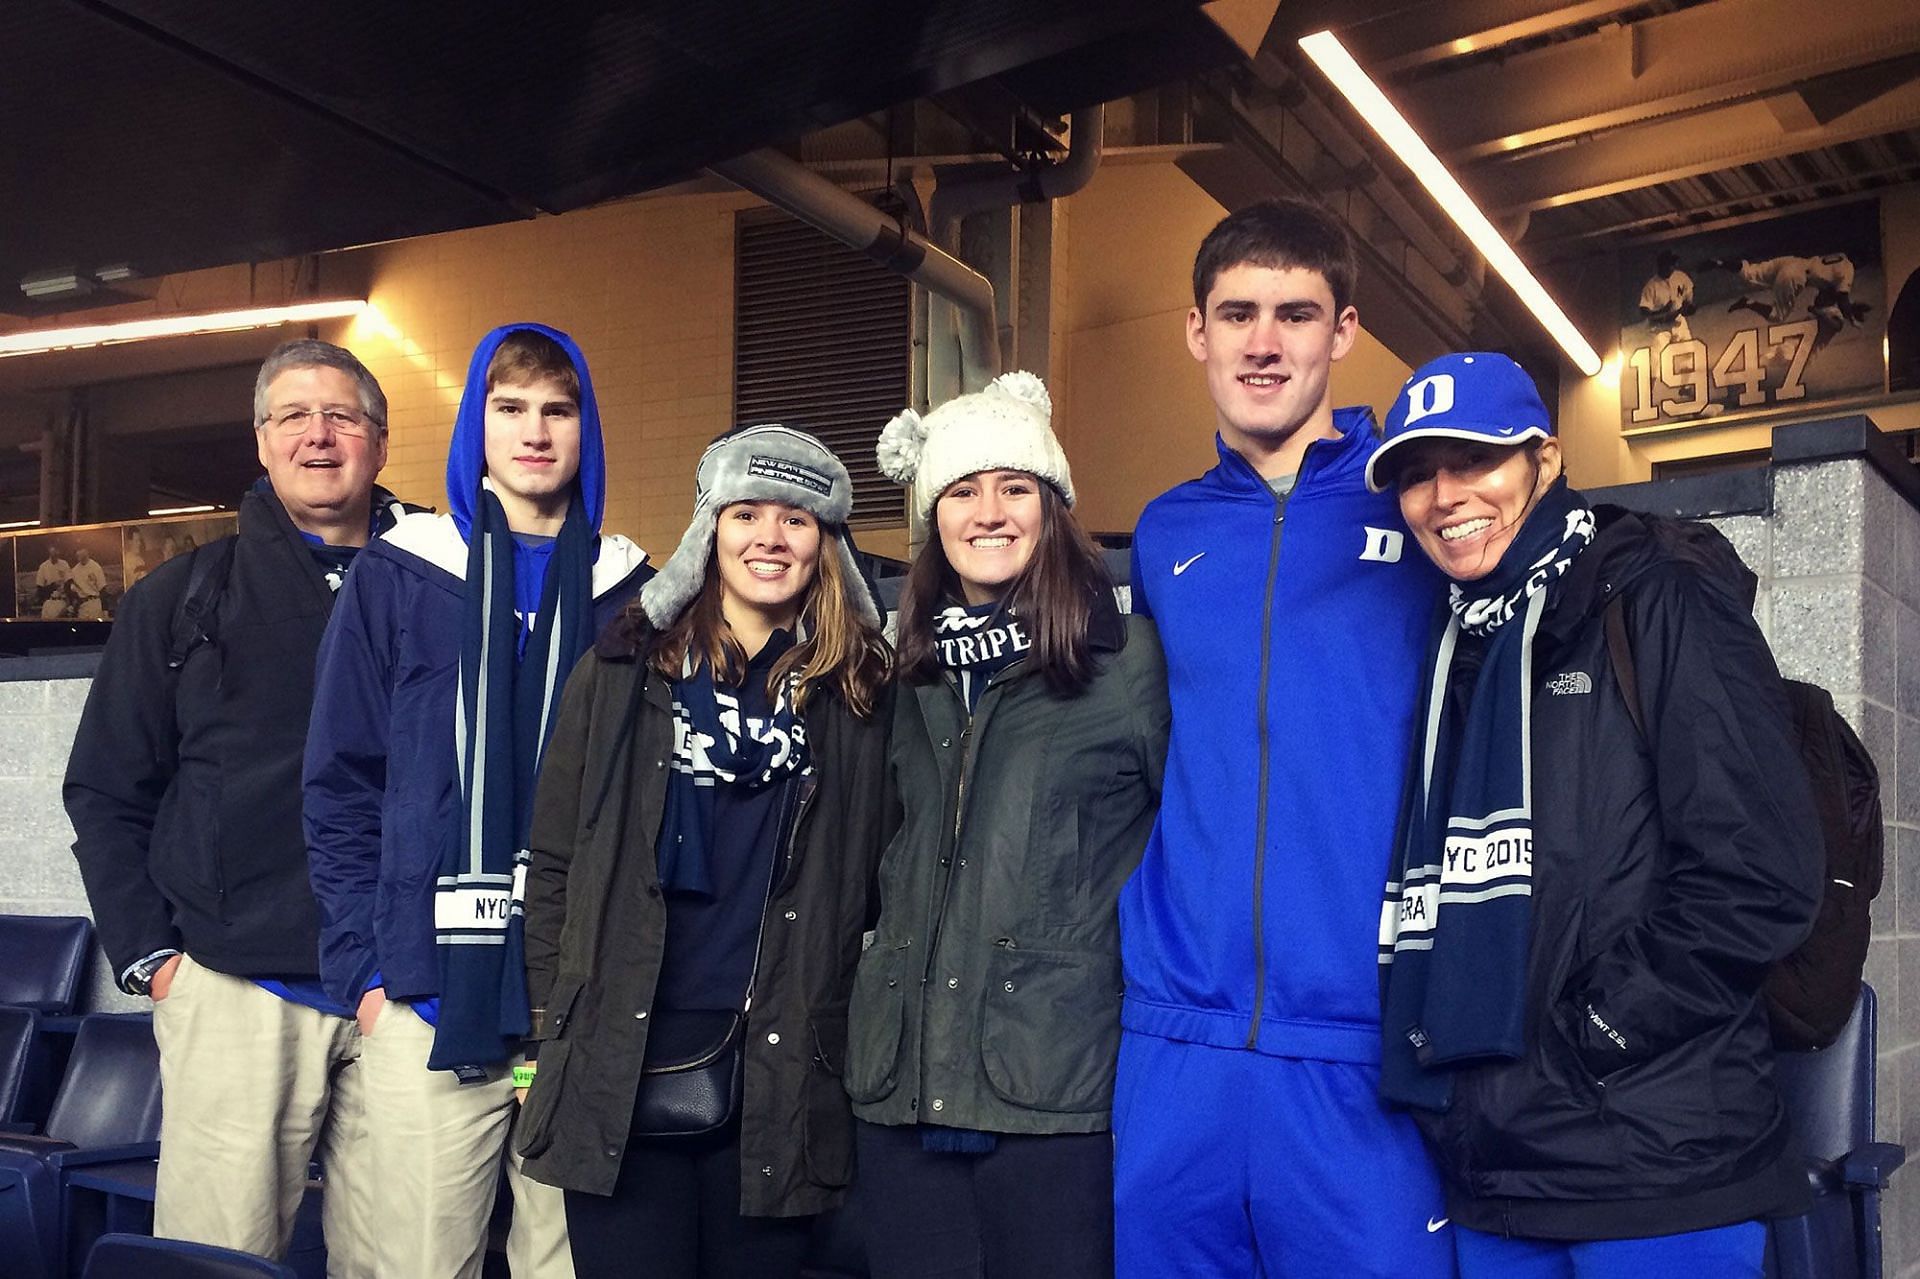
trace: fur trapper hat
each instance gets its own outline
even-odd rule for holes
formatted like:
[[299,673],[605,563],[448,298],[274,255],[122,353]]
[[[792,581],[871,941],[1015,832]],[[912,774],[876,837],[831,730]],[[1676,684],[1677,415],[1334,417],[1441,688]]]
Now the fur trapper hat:
[[696,505],[693,517],[675,552],[641,591],[641,607],[656,630],[670,627],[701,592],[713,546],[718,516],[724,507],[742,501],[771,501],[806,510],[835,533],[844,576],[857,611],[877,627],[881,618],[864,575],[859,570],[846,524],[852,510],[852,484],[845,466],[823,443],[807,433],[778,424],[745,426],[718,438],[703,453],[696,469]]
[[911,408],[894,417],[881,432],[876,454],[882,472],[900,484],[910,486],[914,512],[928,519],[942,492],[957,480],[982,471],[1009,470],[1028,472],[1051,484],[1071,507],[1075,499],[1068,462],[1051,426],[1051,399],[1041,379],[1032,373],[1017,371],[1001,375],[980,392],[957,397],[930,411],[924,418]]

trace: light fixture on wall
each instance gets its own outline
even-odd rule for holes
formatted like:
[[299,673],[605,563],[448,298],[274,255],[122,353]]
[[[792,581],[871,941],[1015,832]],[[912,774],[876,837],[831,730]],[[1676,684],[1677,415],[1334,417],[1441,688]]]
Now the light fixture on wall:
[[110,323],[18,332],[0,335],[0,358],[77,349],[141,340],[271,327],[283,324],[345,318],[357,315],[369,306],[365,300],[339,299],[209,313],[166,316]]
[[1331,31],[1321,31],[1299,39],[1300,47],[1411,171],[1485,259],[1508,284],[1581,372],[1590,377],[1600,373],[1603,361],[1431,149],[1382,92]]

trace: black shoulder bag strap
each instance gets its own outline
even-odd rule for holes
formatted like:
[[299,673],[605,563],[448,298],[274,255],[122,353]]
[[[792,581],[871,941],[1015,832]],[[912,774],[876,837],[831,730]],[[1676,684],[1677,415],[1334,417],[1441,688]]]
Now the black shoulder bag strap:
[[213,620],[228,580],[237,536],[229,535],[191,551],[187,586],[174,616],[167,664],[170,671],[179,671],[194,649],[202,643],[214,641]]

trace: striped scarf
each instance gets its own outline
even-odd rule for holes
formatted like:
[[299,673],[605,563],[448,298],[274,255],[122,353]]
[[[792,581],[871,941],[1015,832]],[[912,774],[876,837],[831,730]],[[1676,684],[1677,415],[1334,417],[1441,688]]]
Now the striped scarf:
[[592,639],[591,567],[595,544],[581,501],[572,502],[551,552],[534,624],[521,652],[523,622],[515,612],[514,538],[498,498],[486,487],[478,495],[469,549],[454,725],[462,814],[458,838],[448,840],[434,899],[441,982],[438,1021],[428,1068],[451,1070],[466,1083],[511,1056],[530,1026],[524,967],[523,906],[529,825],[539,763],[554,723],[566,678]]
[[[1382,1095],[1391,1102],[1443,1111],[1451,1099],[1451,1068],[1481,1060],[1519,1057],[1524,1048],[1526,961],[1531,941],[1532,847],[1531,707],[1533,639],[1549,600],[1549,586],[1563,576],[1594,535],[1594,520],[1580,495],[1560,480],[1544,494],[1491,574],[1478,581],[1452,586],[1450,615],[1437,649],[1422,708],[1421,731],[1401,827],[1402,837],[1383,905],[1379,956],[1383,977]],[[1485,639],[1484,657],[1463,716],[1450,715],[1448,689],[1462,632]]]

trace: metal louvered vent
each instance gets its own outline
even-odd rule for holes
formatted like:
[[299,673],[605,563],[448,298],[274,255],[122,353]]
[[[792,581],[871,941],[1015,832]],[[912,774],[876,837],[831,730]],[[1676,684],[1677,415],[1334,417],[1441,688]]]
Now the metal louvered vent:
[[880,428],[908,404],[910,346],[909,281],[809,226],[780,214],[756,209],[740,213],[736,231],[735,350],[735,424],[778,422],[820,437],[842,460],[854,481],[853,524],[900,524],[904,519],[902,490],[880,473],[874,456]]

